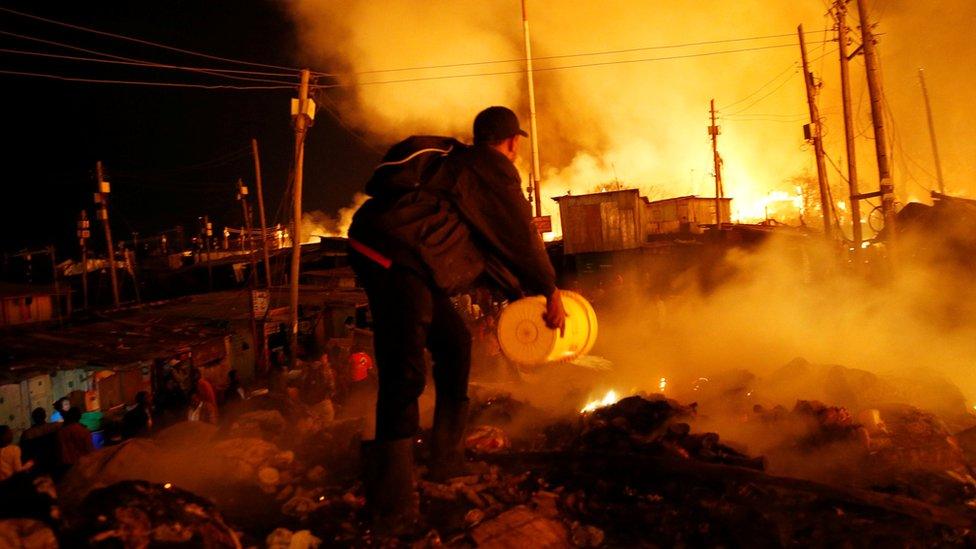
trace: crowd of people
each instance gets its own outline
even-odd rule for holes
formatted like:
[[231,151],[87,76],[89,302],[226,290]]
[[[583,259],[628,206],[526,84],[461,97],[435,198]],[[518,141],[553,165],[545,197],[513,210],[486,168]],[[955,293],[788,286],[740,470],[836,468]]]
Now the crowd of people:
[[[60,478],[83,457],[99,446],[118,444],[127,439],[152,436],[153,432],[180,421],[197,421],[209,423],[230,422],[249,407],[250,393],[245,388],[236,370],[229,370],[225,383],[219,384],[219,389],[197,368],[191,367],[181,372],[170,370],[164,373],[153,394],[143,390],[137,393],[132,404],[125,407],[121,414],[111,414],[102,418],[100,431],[95,433],[82,423],[83,411],[67,398],[61,398],[52,404],[50,411],[42,407],[35,408],[31,415],[31,426],[23,431],[16,444],[13,428],[0,424],[0,483],[21,472]],[[334,417],[334,404],[358,394],[365,394],[375,389],[375,373],[370,355],[359,349],[343,351],[335,347],[315,357],[304,356],[297,361],[299,369],[288,371],[288,356],[281,350],[272,355],[267,394],[271,399],[283,399],[294,405],[327,410],[330,417]]]
[[0,481],[6,480],[16,474],[28,471],[60,477],[83,457],[95,449],[91,431],[81,423],[82,413],[80,408],[71,405],[67,399],[61,399],[54,404],[50,422],[45,408],[37,407],[32,412],[32,425],[21,434],[19,445],[14,444],[14,434],[10,426],[0,425]]

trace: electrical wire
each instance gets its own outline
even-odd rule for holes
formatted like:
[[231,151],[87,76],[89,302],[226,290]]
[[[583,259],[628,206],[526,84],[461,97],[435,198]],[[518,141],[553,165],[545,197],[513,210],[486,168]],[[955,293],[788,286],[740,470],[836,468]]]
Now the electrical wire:
[[115,84],[173,88],[189,88],[215,90],[263,90],[294,89],[295,85],[261,85],[241,86],[226,84],[204,84],[149,81],[120,80],[110,79],[97,79],[40,73],[6,70],[0,69],[0,74],[50,79],[62,81],[105,84]]
[[[808,116],[808,113],[747,113],[749,114],[737,115],[733,115],[736,116],[759,117],[785,118],[793,119],[798,118],[804,118]],[[726,115],[726,117],[734,117],[731,115]]]
[[[0,6],[0,11],[27,18],[51,24],[108,37],[163,49],[189,55],[236,64],[273,69],[291,71],[299,71],[299,68],[252,62],[209,54],[192,50],[171,46],[134,37],[112,33],[39,16]],[[316,72],[315,75],[333,76],[323,72]]]
[[385,153],[363,137],[343,119],[339,113],[339,108],[331,98],[325,93],[319,90],[321,92],[316,94],[316,105],[322,109],[352,136],[369,149],[381,155]]
[[[14,49],[0,48],[0,53],[29,56],[72,61],[122,65],[143,67],[181,70],[206,74],[244,81],[281,84],[290,84],[289,82],[264,78],[256,78],[231,74],[225,74],[219,69],[200,68],[133,60],[132,61],[81,57]],[[286,76],[299,76],[295,74]]]
[[213,158],[202,162],[181,166],[159,170],[152,170],[151,172],[129,171],[122,171],[114,170],[111,175],[140,175],[148,173],[163,175],[182,172],[209,169],[229,164],[242,158],[250,155],[251,150],[251,146],[245,146],[238,149],[224,153]]
[[[671,49],[707,45],[788,37],[795,36],[795,33],[783,34],[705,41],[677,44],[640,47],[614,50],[606,50],[568,54],[562,54],[543,56],[533,56],[533,61],[616,54],[665,49]],[[361,71],[351,73],[356,75],[436,69],[520,62],[525,62],[528,58],[522,57],[502,60],[467,62],[437,65],[406,67],[390,69],[380,69]],[[818,33],[822,31],[805,31],[805,34]]]
[[781,77],[791,71],[797,68],[797,63],[791,63],[786,69],[779,73],[767,82],[765,83],[757,89],[746,96],[734,102],[721,106],[718,110],[724,110],[741,103],[751,98],[776,81]]
[[[583,68],[671,60],[756,51],[790,47],[794,47],[795,43],[715,51],[660,57],[609,61],[556,66],[552,67],[534,67],[533,72],[545,72],[569,69]],[[457,75],[446,75],[400,79],[359,82],[352,84],[332,84],[319,87],[329,88],[334,87],[349,87],[398,83],[452,79],[502,75],[523,74],[525,70],[519,69],[517,70],[488,72]]]
[[746,106],[735,111],[735,112],[723,115],[723,117],[735,116],[735,115],[743,113],[772,95],[787,84],[791,82],[796,73],[793,73],[791,76],[782,82],[767,93],[758,98]]
[[776,123],[793,124],[797,124],[802,121],[802,119],[794,120],[767,119],[763,118],[734,118],[736,119],[721,118],[723,121],[732,123],[741,122],[769,122]]

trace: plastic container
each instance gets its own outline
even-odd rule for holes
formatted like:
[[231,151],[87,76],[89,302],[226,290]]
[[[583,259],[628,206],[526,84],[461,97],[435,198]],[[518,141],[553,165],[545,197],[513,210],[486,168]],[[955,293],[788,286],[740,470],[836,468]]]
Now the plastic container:
[[498,324],[497,334],[501,349],[507,358],[518,364],[525,366],[536,366],[550,362],[569,361],[586,354],[592,349],[597,337],[597,320],[595,312],[587,300],[577,293],[566,291],[560,291],[567,315],[565,334],[561,337],[558,332],[547,327],[543,318],[546,308],[546,299],[540,295],[521,299],[510,304],[502,311]]

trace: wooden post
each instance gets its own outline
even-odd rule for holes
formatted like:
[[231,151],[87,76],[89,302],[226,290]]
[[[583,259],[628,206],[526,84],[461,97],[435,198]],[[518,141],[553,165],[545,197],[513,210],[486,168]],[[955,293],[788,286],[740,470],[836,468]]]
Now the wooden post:
[[81,262],[83,267],[82,272],[82,282],[83,308],[87,309],[89,305],[88,288],[88,267],[87,240],[90,236],[90,223],[88,219],[86,210],[82,210],[79,217],[77,233],[81,254]]
[[721,230],[722,226],[721,215],[721,202],[724,192],[722,180],[721,169],[722,161],[717,149],[717,136],[719,133],[719,128],[716,124],[716,113],[713,98],[710,102],[711,124],[709,128],[709,133],[711,137],[713,153],[714,176],[715,182],[715,201],[716,223],[716,230]]
[[940,194],[945,194],[945,190],[942,169],[935,131],[931,108],[923,69],[919,68],[918,73],[924,100],[927,116],[928,126],[935,163],[937,178],[939,184]]
[[823,217],[824,235],[828,240],[832,235],[832,230],[830,214],[831,205],[828,197],[827,178],[822,139],[821,127],[819,113],[815,98],[816,90],[812,74],[809,70],[806,47],[802,25],[798,25],[799,42],[811,124],[811,139],[814,145],[818,176],[819,191]]
[[263,196],[262,180],[258,144],[256,139],[252,138],[251,143],[254,162],[256,191],[260,225],[262,237],[262,247],[266,286],[270,290],[272,283],[272,277],[271,266],[269,256],[269,247]]
[[57,265],[55,250],[54,246],[52,245],[45,248],[48,254],[52,264],[53,285],[55,298],[53,303],[56,310],[56,315],[59,325],[62,323],[61,299],[59,279]]
[[533,68],[529,30],[529,25],[527,17],[526,0],[521,0],[523,26],[524,44],[526,59],[526,70],[530,115],[530,132],[531,158],[530,182],[533,189],[535,202],[535,217],[542,217],[540,181],[540,165],[538,147],[538,135],[536,115]]
[[117,309],[120,305],[120,297],[116,270],[115,253],[109,219],[108,208],[108,196],[110,192],[110,186],[108,182],[104,180],[102,161],[97,161],[96,167],[97,190],[95,194],[95,201],[98,206],[98,215],[104,228],[109,266],[109,271],[112,289],[113,299],[113,306]]
[[208,276],[208,290],[213,291],[212,263],[211,262],[211,248],[212,226],[208,215],[205,215],[203,219],[203,234],[205,241],[206,261]]
[[302,69],[297,113],[294,117],[295,139],[295,156],[293,202],[293,212],[292,253],[290,275],[290,365],[293,370],[297,365],[299,318],[298,312],[299,306],[299,283],[302,236],[301,232],[303,167],[304,155],[304,142],[311,120],[307,112],[309,103],[309,85],[310,73],[308,69]]
[[849,201],[850,211],[852,218],[852,233],[855,255],[859,254],[861,243],[863,239],[860,215],[860,204],[856,160],[855,137],[851,99],[849,72],[849,62],[847,49],[846,0],[837,0],[835,14],[838,26],[838,38],[842,96],[848,173]]
[[894,188],[889,163],[887,136],[884,124],[883,113],[883,95],[879,73],[876,46],[874,37],[869,20],[865,0],[857,0],[868,85],[868,91],[871,107],[872,121],[874,128],[874,140],[878,167],[879,181],[879,190],[881,197],[881,207],[884,218],[884,228],[888,237],[889,245],[895,238],[895,223]]

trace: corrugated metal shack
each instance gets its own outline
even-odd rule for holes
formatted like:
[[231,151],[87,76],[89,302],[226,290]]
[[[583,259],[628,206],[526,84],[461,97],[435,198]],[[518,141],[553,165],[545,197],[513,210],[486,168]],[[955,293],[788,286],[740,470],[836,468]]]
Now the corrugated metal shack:
[[[594,253],[628,250],[640,248],[652,240],[654,235],[681,233],[702,233],[702,226],[716,225],[715,199],[689,196],[653,201],[641,196],[638,189],[624,189],[581,195],[569,195],[553,198],[559,204],[565,254]],[[721,198],[721,223],[730,223],[730,198]]]
[[634,288],[657,295],[668,293],[679,275],[695,268],[702,288],[712,287],[720,281],[724,271],[720,266],[726,251],[734,247],[749,247],[764,241],[773,232],[801,233],[795,229],[771,224],[751,224],[731,223],[731,198],[718,199],[720,215],[716,216],[716,198],[688,196],[652,201],[640,195],[639,189],[622,189],[581,195],[567,195],[553,198],[559,205],[563,233],[562,248],[563,254],[559,264],[563,284],[587,292],[591,299],[598,299],[610,286]]
[[63,314],[70,314],[70,300],[67,296],[67,292],[57,292],[53,286],[43,285],[14,284],[0,281],[0,326],[9,326],[53,321],[57,319],[58,310],[55,306],[63,299],[69,306]]

